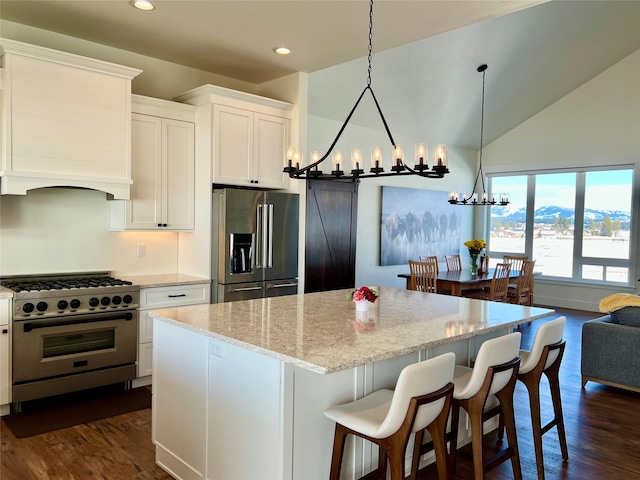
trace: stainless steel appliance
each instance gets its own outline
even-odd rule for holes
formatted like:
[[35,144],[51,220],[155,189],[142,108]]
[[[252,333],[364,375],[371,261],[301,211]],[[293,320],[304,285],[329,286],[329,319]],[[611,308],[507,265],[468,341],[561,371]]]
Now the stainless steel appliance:
[[213,188],[213,200],[212,270],[214,277],[212,284],[212,303],[242,300],[293,294],[297,293],[298,253],[298,195],[279,192],[231,188]]
[[56,275],[16,276],[1,278],[0,285],[14,291],[12,348],[13,356],[13,404],[29,400],[101,386],[124,382],[128,385],[136,376],[139,288],[128,282],[110,277],[108,271]]

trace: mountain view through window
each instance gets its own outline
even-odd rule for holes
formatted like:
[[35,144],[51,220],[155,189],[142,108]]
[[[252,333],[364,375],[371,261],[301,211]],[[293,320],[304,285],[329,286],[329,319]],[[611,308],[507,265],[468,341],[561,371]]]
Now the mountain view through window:
[[591,282],[630,284],[630,257],[632,237],[631,233],[633,169],[621,168],[613,170],[589,170],[491,177],[490,182],[492,193],[509,192],[511,201],[508,206],[492,206],[489,222],[489,254],[494,263],[505,254],[522,254],[536,260],[535,270],[545,276]]

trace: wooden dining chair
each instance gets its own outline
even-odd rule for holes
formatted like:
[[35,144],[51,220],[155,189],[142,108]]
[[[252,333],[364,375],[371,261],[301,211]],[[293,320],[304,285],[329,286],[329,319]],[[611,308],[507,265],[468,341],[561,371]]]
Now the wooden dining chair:
[[524,261],[529,260],[529,256],[514,256],[505,255],[503,258],[503,263],[509,263],[511,266],[511,271],[521,271]]
[[437,268],[435,262],[419,262],[410,260],[409,262],[411,277],[411,290],[430,293],[437,293]]
[[508,288],[507,295],[509,303],[510,303],[528,306],[532,306],[532,300],[533,272],[536,260],[525,260],[520,271],[517,283],[513,285],[509,283]]
[[439,273],[439,266],[438,257],[436,256],[420,256],[419,259],[420,262],[431,262],[435,264],[436,270],[436,274]]
[[[504,255],[503,258],[503,263],[509,263],[511,266],[511,272],[521,272],[524,261],[529,259],[529,257],[520,255],[519,256],[511,255]],[[510,280],[510,287],[515,288],[520,278]]]
[[445,259],[448,271],[460,271],[462,270],[462,266],[461,259],[459,254],[449,256],[445,256]]
[[466,294],[465,297],[490,301],[507,302],[507,298],[510,272],[511,268],[511,264],[502,263],[498,263],[495,268],[490,286],[489,291],[473,291]]

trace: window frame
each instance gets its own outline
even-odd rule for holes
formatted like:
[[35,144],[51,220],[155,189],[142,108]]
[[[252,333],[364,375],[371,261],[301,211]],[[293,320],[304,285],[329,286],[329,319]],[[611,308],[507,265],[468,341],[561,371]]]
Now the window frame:
[[[547,275],[540,275],[540,279],[548,280],[565,283],[611,287],[628,287],[635,288],[638,238],[638,227],[636,219],[640,216],[640,205],[638,189],[640,183],[637,178],[640,174],[634,163],[610,165],[588,166],[487,173],[487,183],[489,194],[493,193],[493,179],[500,177],[506,177],[527,176],[527,183],[524,252],[505,252],[491,249],[491,206],[487,211],[485,219],[485,231],[487,235],[487,255],[491,258],[501,258],[505,255],[526,255],[533,259],[535,199],[536,179],[538,175],[561,173],[576,173],[575,198],[575,208],[572,273],[571,277],[562,277]],[[625,259],[602,257],[586,257],[582,255],[584,232],[584,215],[586,180],[587,172],[610,171],[615,170],[631,170],[631,202],[629,242],[629,257]],[[628,278],[627,282],[606,281],[606,272],[608,267],[622,267],[628,269]],[[603,280],[586,279],[582,278],[582,270],[585,265],[602,266],[603,270]]]

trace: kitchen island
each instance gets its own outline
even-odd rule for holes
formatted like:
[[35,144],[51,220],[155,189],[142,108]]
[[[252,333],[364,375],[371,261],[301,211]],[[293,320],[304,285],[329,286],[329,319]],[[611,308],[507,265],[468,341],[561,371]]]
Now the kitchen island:
[[[457,364],[470,364],[483,340],[508,333],[518,324],[553,315],[553,310],[482,301],[382,287],[379,298],[368,312],[356,312],[354,304],[346,300],[345,290],[153,311],[154,327],[153,436],[158,464],[179,479],[327,479],[329,471],[334,424],[321,413],[330,406],[354,400],[380,388],[392,387],[404,366],[450,351],[455,352]],[[377,464],[377,450],[367,442],[355,441],[346,446],[343,478],[360,477]]]

